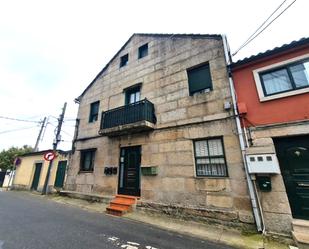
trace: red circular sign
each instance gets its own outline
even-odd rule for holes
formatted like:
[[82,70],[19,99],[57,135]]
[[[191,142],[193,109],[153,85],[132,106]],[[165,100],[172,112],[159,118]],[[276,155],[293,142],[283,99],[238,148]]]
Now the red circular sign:
[[47,161],[52,161],[56,156],[54,152],[51,151],[44,154],[44,159]]

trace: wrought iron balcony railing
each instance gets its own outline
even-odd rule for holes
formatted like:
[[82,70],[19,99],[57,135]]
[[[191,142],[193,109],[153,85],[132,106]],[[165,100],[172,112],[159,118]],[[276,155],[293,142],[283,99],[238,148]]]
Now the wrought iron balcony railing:
[[153,103],[146,99],[137,102],[132,104],[126,105],[113,109],[103,112],[102,113],[100,132],[99,133],[103,135],[109,135],[109,133],[115,134],[124,132],[127,130],[143,130],[143,128],[147,129],[151,129],[156,122],[154,107]]

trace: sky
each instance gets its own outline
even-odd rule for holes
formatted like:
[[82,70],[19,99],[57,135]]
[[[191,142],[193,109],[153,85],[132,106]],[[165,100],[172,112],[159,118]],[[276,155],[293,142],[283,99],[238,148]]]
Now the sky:
[[[48,124],[42,140],[39,145],[40,150],[52,148],[54,132],[58,117],[66,101],[67,105],[62,133],[62,141],[57,148],[65,150],[70,149],[78,106],[74,101],[133,33],[187,33],[210,34],[226,34],[233,53],[284,0],[262,0],[258,1],[240,0],[218,0],[214,1],[200,0],[164,0],[148,1],[142,0],[84,1],[56,0],[50,1],[34,0],[0,1],[0,150],[15,146],[29,145],[34,146],[40,129],[39,121],[48,116]],[[309,37],[308,24],[309,0],[297,0],[293,5],[247,46],[240,51],[233,59],[234,61],[284,44],[305,37]],[[27,122],[5,119],[3,117],[26,120],[32,122]],[[282,9],[294,1],[286,0]]]

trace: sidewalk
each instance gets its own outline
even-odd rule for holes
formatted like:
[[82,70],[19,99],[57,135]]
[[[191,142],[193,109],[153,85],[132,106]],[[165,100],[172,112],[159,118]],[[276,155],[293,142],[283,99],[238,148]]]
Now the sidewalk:
[[[149,224],[167,230],[196,237],[207,240],[226,244],[237,248],[260,249],[288,249],[293,242],[293,240],[276,237],[277,238],[269,237],[264,237],[260,234],[252,232],[243,231],[217,224],[208,224],[182,220],[178,219],[162,214],[153,214],[153,213],[136,210],[136,211],[127,214],[121,218],[129,219]],[[74,206],[93,212],[105,213],[105,209],[107,204],[95,202],[89,202],[84,200],[54,195],[46,197],[51,200],[67,205]]]

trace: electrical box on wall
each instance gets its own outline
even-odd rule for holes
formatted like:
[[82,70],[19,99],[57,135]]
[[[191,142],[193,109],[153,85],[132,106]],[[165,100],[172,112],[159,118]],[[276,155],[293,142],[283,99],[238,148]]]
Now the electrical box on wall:
[[246,155],[246,157],[248,168],[249,174],[280,174],[280,169],[278,160],[275,153],[272,154],[250,154]]

